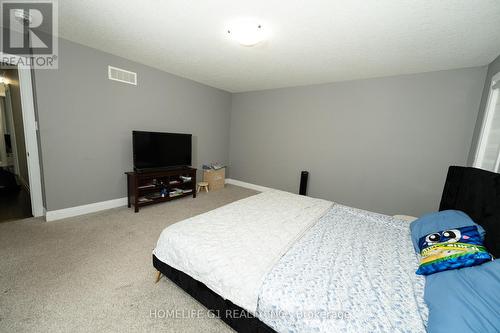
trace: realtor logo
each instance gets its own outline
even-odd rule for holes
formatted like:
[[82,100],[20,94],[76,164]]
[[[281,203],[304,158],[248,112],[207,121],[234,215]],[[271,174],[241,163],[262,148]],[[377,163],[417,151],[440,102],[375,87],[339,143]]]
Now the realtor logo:
[[56,68],[57,52],[57,16],[56,14],[57,4],[52,1],[0,1],[2,10],[1,19],[1,25],[2,29],[1,38],[1,46],[2,58],[14,55],[23,57],[23,61],[36,68]]

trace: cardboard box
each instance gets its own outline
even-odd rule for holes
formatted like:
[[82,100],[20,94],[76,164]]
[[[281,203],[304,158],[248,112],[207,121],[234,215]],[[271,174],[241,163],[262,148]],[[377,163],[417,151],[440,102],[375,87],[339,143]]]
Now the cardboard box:
[[222,168],[218,170],[204,170],[203,177],[203,181],[208,182],[209,184],[209,189],[210,191],[219,189],[224,188],[225,184],[225,168]]

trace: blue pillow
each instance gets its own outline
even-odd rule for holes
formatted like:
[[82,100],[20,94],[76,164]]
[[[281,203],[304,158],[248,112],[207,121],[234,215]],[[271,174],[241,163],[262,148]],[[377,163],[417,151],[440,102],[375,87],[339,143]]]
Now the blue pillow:
[[423,237],[436,232],[468,226],[477,226],[481,239],[484,239],[484,229],[478,225],[464,212],[456,210],[447,210],[443,211],[431,213],[424,215],[410,224],[410,228],[412,240],[415,252],[420,253],[418,241]]
[[428,333],[467,332],[476,332],[481,333],[498,332],[500,325],[500,259],[479,265],[458,270],[451,270],[427,276],[426,279],[424,299],[429,309],[429,315],[427,329]]
[[477,226],[465,226],[467,227],[456,228],[435,232],[423,237],[419,241],[419,245],[421,252],[421,263],[416,273],[420,275],[428,275],[443,271],[479,265],[487,261],[491,261],[492,257],[483,245]]

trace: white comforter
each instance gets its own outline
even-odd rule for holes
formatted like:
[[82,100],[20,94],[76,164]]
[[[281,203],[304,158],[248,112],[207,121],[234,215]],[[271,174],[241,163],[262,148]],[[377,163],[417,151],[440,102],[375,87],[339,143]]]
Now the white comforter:
[[169,226],[162,233],[153,254],[161,261],[187,274],[206,285],[217,294],[252,313],[256,312],[260,288],[267,274],[277,262],[287,251],[333,204],[332,202],[273,190],[244,199]]

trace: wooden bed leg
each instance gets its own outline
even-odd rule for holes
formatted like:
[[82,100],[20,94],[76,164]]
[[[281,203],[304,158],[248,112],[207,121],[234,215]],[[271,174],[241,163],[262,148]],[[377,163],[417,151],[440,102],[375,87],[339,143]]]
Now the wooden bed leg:
[[162,276],[162,273],[159,271],[158,270],[155,283],[158,283],[160,280]]

